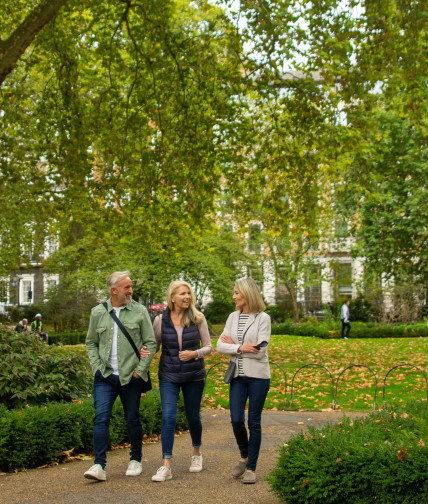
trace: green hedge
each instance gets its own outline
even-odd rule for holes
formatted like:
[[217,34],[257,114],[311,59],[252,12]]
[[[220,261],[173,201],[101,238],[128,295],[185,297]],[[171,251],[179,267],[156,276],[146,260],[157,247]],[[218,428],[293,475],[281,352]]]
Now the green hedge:
[[70,348],[59,349],[48,347],[35,335],[15,332],[10,330],[0,329],[0,352],[2,363],[0,367],[0,400],[6,404],[9,409],[17,408],[27,404],[32,405],[39,405],[48,402],[57,402],[83,398],[91,394],[93,379],[91,370],[88,362],[84,356]]
[[[81,401],[69,403],[52,403],[46,406],[38,406],[9,411],[4,406],[0,406],[0,471],[6,471],[18,468],[31,468],[50,463],[56,460],[60,453],[73,448],[77,451],[91,451],[93,447],[92,442],[92,435],[94,411],[92,398]],[[145,434],[155,434],[160,433],[162,412],[159,391],[153,390],[141,398],[140,411]],[[113,414],[110,425],[110,444],[115,445],[127,441],[127,431],[121,403],[117,400],[113,409]],[[178,430],[188,429],[182,399],[180,398],[178,410],[177,425]]]
[[[427,327],[424,323],[409,325],[392,325],[368,323],[351,322],[351,327],[350,338],[380,338],[427,337]],[[291,319],[286,322],[272,325],[272,334],[309,336],[313,336],[326,339],[331,338],[339,338],[341,331],[341,325],[337,323],[333,325],[324,323],[312,324],[303,322],[296,325]]]
[[294,436],[281,448],[277,464],[268,477],[272,490],[277,496],[288,504],[334,504],[351,502],[355,504],[425,504],[428,500],[428,402],[422,401],[408,404],[405,408],[374,413],[368,417],[353,421],[345,418],[336,425],[329,425],[320,429],[310,428],[308,432]]
[[49,345],[58,345],[60,344],[65,345],[73,345],[84,344],[86,339],[87,331],[82,331],[80,332],[76,332],[54,333],[49,333]]

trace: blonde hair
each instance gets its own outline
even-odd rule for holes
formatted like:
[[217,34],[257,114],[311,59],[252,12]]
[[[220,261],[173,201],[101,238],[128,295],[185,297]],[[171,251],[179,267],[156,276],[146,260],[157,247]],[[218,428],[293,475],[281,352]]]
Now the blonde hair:
[[267,308],[262,298],[259,288],[254,279],[250,277],[245,277],[247,278],[242,278],[235,281],[235,287],[238,291],[244,298],[246,302],[247,308],[250,313],[255,313],[264,311]]
[[198,325],[202,322],[203,318],[203,314],[197,310],[195,306],[196,302],[196,298],[191,287],[187,282],[183,281],[172,281],[169,285],[167,291],[167,303],[171,312],[175,308],[173,303],[172,298],[179,287],[183,286],[188,288],[190,292],[191,298],[189,307],[185,311],[182,318],[181,323],[182,327],[189,327],[191,322]]
[[115,272],[114,272],[107,278],[106,283],[107,288],[110,295],[111,295],[111,288],[116,286],[118,282],[120,282],[122,279],[130,277],[130,272],[128,271],[117,271]]

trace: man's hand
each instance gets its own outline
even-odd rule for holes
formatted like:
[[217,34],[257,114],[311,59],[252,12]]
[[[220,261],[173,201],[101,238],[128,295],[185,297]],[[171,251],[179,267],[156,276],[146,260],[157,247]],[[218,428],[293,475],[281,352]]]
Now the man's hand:
[[146,346],[142,346],[140,350],[140,358],[142,359],[146,358],[150,356],[150,351],[146,349],[148,348]]
[[142,378],[134,371],[133,373],[133,377],[137,378],[138,379]]

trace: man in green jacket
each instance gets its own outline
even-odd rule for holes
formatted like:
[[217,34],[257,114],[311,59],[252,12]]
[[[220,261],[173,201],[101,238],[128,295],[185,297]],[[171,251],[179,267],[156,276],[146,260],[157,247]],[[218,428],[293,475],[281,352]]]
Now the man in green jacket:
[[[106,454],[109,443],[109,424],[115,399],[119,396],[123,405],[130,443],[130,461],[126,472],[126,476],[137,476],[141,473],[142,445],[143,431],[139,411],[143,382],[148,380],[148,369],[153,356],[156,351],[156,342],[150,318],[145,307],[132,300],[132,283],[128,270],[111,273],[106,282],[111,296],[107,302],[107,309],[102,303],[92,309],[86,341],[87,350],[94,378],[94,400],[95,412],[93,436],[95,464],[83,475],[87,478],[102,481],[106,481]],[[111,316],[110,312],[114,313],[126,329],[138,350],[145,347],[142,353],[144,358],[139,360],[131,344]]]

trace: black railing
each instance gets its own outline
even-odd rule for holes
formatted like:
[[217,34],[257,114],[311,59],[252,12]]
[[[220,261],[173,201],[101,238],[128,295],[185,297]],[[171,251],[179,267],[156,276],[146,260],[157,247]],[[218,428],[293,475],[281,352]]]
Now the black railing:
[[[325,365],[318,363],[308,363],[297,369],[292,378],[290,390],[290,406],[292,405],[293,401],[294,382],[297,375],[304,369],[310,367],[319,367],[324,369],[329,375],[331,383],[332,408],[335,410],[339,404],[338,401],[338,388],[340,379],[345,372],[352,368],[364,368],[370,371],[374,379],[374,390],[373,411],[375,411],[377,406],[377,398],[378,378],[376,374],[369,366],[362,364],[351,364],[340,372],[336,380],[336,384],[334,384],[334,379],[332,373]],[[410,367],[419,371],[424,377],[426,386],[427,400],[428,402],[428,381],[426,373],[417,366],[409,363],[401,363],[389,369],[384,378],[383,383],[383,406],[386,406],[385,396],[386,380],[390,373],[394,370],[401,367]],[[286,372],[281,365],[273,361],[269,361],[270,365],[274,365],[280,369],[284,377],[284,396],[285,406],[288,402],[287,397],[287,379]],[[207,370],[206,382],[212,369],[221,364],[228,364],[228,361],[223,361],[213,365]]]

